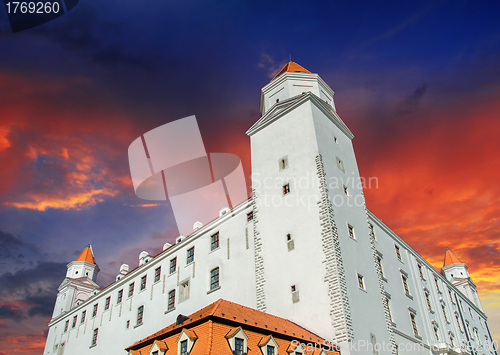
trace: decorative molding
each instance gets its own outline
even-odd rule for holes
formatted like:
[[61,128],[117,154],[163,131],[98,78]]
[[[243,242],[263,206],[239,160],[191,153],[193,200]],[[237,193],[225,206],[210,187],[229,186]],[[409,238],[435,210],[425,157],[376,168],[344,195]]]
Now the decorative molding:
[[352,321],[344,269],[343,265],[338,232],[335,224],[332,204],[328,196],[328,192],[322,156],[318,155],[316,159],[317,174],[320,182],[320,199],[318,202],[320,214],[320,218],[322,242],[322,247],[325,258],[325,266],[326,270],[325,281],[328,286],[328,293],[330,300],[330,312],[331,322],[335,332],[333,336],[334,341],[338,343],[352,340],[354,336],[353,332]]
[[258,228],[259,219],[258,218],[257,199],[255,190],[254,188],[252,192],[253,214],[253,219],[254,225],[253,229],[254,235],[254,255],[255,265],[256,287],[256,296],[257,300],[256,305],[257,310],[265,312],[266,311],[265,292],[265,284],[264,263],[264,259],[262,255],[262,240]]

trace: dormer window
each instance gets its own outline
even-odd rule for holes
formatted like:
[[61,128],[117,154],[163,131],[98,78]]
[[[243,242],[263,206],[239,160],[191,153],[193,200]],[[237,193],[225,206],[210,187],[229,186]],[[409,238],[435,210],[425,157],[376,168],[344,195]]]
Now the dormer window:
[[198,338],[196,334],[193,330],[187,329],[183,329],[176,342],[178,343],[178,349],[177,354],[182,355],[187,355],[190,353],[195,342]]
[[149,354],[152,355],[163,355],[167,352],[168,348],[167,344],[165,342],[161,341],[155,340],[149,351]]
[[269,336],[262,338],[258,345],[261,349],[263,354],[268,355],[277,355],[278,344],[276,342],[272,336],[273,335],[269,335]]
[[247,345],[248,338],[247,336],[241,327],[237,327],[239,328],[234,328],[225,336],[228,341],[231,350],[234,355],[243,355],[248,352]]

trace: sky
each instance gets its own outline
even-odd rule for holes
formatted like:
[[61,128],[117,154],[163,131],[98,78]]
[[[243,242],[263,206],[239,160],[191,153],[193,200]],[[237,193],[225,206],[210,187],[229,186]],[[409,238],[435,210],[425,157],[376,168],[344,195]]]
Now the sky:
[[130,143],[142,134],[160,125],[195,114],[207,151],[237,154],[242,160],[248,183],[251,172],[249,139],[244,132],[259,119],[260,91],[290,58],[320,76],[334,89],[337,112],[355,135],[353,142],[361,176],[378,178],[378,186],[365,190],[367,206],[439,271],[447,246],[467,265],[478,290],[494,339],[500,340],[500,129],[500,4],[496,1],[259,1],[174,1],[82,0],[73,10],[53,21],[13,34],[5,10],[0,12],[0,355],[41,354],[57,291],[69,263],[91,242],[100,271],[98,282],[102,288],[113,281],[122,263],[135,267],[142,249],[156,255],[167,241],[173,242],[178,232],[169,202],[151,203],[134,196],[126,152]]

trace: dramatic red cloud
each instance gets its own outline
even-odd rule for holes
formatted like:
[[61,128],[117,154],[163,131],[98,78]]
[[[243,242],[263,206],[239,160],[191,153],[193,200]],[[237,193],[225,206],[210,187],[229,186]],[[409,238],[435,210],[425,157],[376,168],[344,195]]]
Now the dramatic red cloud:
[[442,265],[446,246],[452,249],[458,257],[470,267],[470,273],[481,294],[496,293],[496,297],[500,296],[498,292],[500,269],[500,186],[497,179],[500,174],[500,122],[499,118],[500,102],[492,95],[482,100],[478,100],[471,106],[469,101],[467,106],[459,103],[447,110],[436,107],[403,119],[413,120],[425,117],[424,124],[410,126],[407,130],[401,123],[400,131],[383,144],[370,146],[370,156],[358,155],[362,175],[378,177],[379,187],[365,190],[368,206],[396,232],[439,270]]

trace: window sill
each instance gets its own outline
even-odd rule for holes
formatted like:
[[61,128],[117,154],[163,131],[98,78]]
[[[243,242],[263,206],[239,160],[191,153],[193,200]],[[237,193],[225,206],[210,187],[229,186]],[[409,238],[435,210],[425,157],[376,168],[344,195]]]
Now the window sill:
[[139,294],[144,292],[148,289],[146,288],[145,288],[141,290],[137,293]]
[[194,265],[194,261],[191,262],[185,265],[185,268],[187,268],[187,267],[192,265],[193,263]]
[[363,288],[359,287],[358,286],[359,290],[360,290],[366,293],[367,293],[367,290]]
[[219,287],[212,289],[208,291],[207,290],[207,294],[209,294],[218,290],[221,289],[221,286],[217,286]]
[[177,270],[171,273],[169,273],[167,277],[169,277],[173,275],[177,274]]
[[409,298],[413,300],[413,296],[407,293],[404,294]]
[[176,308],[175,307],[169,310],[167,310],[163,313],[166,314],[167,314],[171,312],[175,311]]
[[89,346],[89,349],[94,347],[98,345],[96,344],[92,344],[94,345]]
[[355,237],[349,236],[350,239],[357,242],[357,239]]
[[420,335],[416,334],[414,335],[415,337],[416,338],[420,340],[422,340],[422,337]]
[[436,313],[435,312],[434,310],[430,309],[429,308],[429,312],[432,314]]
[[220,250],[220,246],[217,246],[219,247],[210,250],[209,254],[210,254],[216,251]]
[[388,282],[388,280],[385,276],[381,276],[383,281]]
[[159,280],[155,281],[154,281],[153,285],[157,284],[161,282],[161,278]]
[[136,325],[135,324],[134,329],[139,327],[143,325],[145,323],[141,323]]
[[395,322],[391,321],[390,320],[390,325],[395,328],[397,326]]

